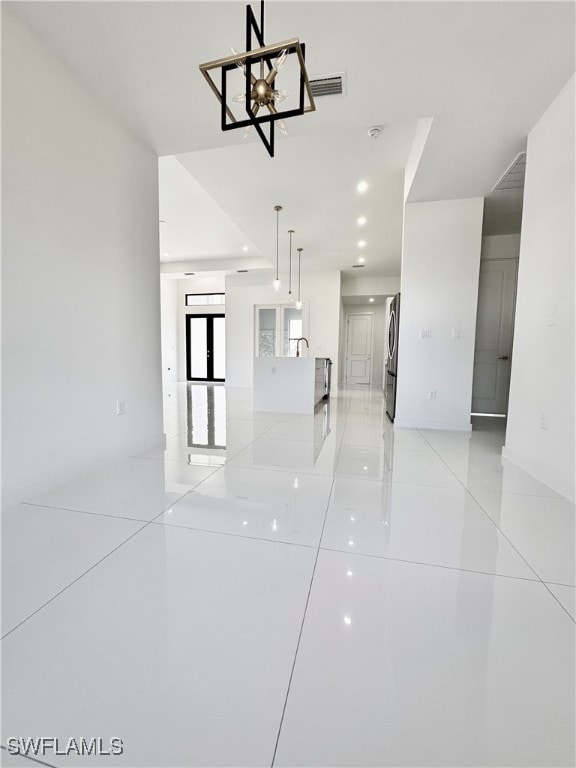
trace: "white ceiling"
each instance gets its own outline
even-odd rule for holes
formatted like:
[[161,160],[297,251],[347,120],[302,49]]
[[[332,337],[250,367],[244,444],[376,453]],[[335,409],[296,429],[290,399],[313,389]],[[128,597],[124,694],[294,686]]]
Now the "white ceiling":
[[[402,172],[419,118],[432,117],[433,123],[410,193],[410,201],[487,195],[514,157],[525,148],[526,135],[574,71],[574,4],[570,2],[400,2],[351,0],[347,2],[269,1],[266,6],[266,42],[297,36],[306,43],[309,74],[346,71],[347,96],[318,99],[316,112],[289,121],[290,137],[277,139],[276,157],[271,160],[255,136],[242,140],[242,131],[220,132],[218,103],[198,71],[199,64],[228,54],[230,45],[243,50],[245,2],[171,2],[53,2],[17,2],[16,13],[35,28],[122,121],[160,156],[175,154],[194,178],[187,180],[171,160],[172,176],[179,176],[170,201],[164,195],[161,217],[175,223],[174,231],[162,231],[162,249],[173,260],[204,258],[207,266],[222,259],[242,261],[244,244],[254,250],[244,255],[270,259],[274,236],[274,203],[285,205],[281,227],[296,229],[309,268],[349,268],[358,255],[356,216],[362,213],[370,220],[365,229],[367,267],[362,274],[398,274],[402,199]],[[499,232],[513,225],[497,201],[487,206],[490,215],[500,216]],[[355,191],[355,182],[365,175],[372,185],[362,202]],[[365,131],[375,123],[387,126],[384,135],[372,144]],[[174,199],[177,186],[186,189],[187,205]],[[188,208],[196,209],[198,215],[188,216]]]
[[[361,255],[367,262],[362,274],[398,275],[401,251],[404,167],[412,144],[416,123],[388,125],[378,140],[370,139],[363,130],[333,130],[326,134],[296,137],[286,142],[270,165],[259,143],[252,142],[239,146],[193,152],[178,156],[180,162],[234,221],[242,222],[247,236],[260,247],[262,254],[275,263],[276,235],[275,203],[284,206],[279,218],[282,256],[284,262],[289,241],[287,231],[293,228],[294,257],[297,247],[303,247],[302,266],[304,270],[351,269]],[[370,186],[365,194],[359,194],[355,189],[360,180],[366,180]],[[356,224],[360,215],[368,219],[363,227]],[[360,241],[367,243],[362,249],[357,246]]]
[[160,233],[160,262],[175,262],[198,258],[203,260],[239,258],[261,254],[249,238],[222,210],[175,157],[169,156],[159,159],[159,177],[160,199],[159,205]]

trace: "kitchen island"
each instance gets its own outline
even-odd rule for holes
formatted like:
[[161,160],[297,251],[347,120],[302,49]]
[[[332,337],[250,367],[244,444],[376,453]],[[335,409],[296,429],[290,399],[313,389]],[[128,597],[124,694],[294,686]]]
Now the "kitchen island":
[[317,404],[329,396],[327,377],[331,360],[324,358],[288,357],[255,357],[254,364],[253,400],[255,411],[313,414]]

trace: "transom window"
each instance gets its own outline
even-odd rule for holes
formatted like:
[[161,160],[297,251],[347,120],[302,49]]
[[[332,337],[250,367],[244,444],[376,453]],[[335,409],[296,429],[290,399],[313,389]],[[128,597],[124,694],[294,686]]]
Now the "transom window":
[[200,294],[186,294],[185,297],[186,306],[200,306],[225,305],[225,293],[202,293]]

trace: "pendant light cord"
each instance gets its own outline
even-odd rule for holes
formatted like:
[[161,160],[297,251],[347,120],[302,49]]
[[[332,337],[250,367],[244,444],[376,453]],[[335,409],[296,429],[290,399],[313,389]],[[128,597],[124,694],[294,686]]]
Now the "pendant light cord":
[[276,249],[276,280],[280,279],[279,278],[279,211],[277,208],[276,212],[277,216],[277,228]]
[[303,248],[299,246],[298,251],[298,295],[296,304],[296,308],[300,310],[302,309],[301,292],[301,255]]
[[292,273],[291,275],[292,269],[292,235],[294,234],[294,230],[289,230],[288,232],[290,240],[289,257],[289,295],[293,294],[292,293]]

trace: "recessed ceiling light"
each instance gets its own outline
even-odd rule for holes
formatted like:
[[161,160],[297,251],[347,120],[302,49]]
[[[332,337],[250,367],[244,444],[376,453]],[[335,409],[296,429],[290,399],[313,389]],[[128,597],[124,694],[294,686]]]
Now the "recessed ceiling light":
[[243,246],[242,249],[243,252],[247,252],[249,250],[248,247],[249,246]]
[[375,300],[375,299],[371,297],[370,299],[369,297],[369,302],[374,302]]
[[357,223],[359,226],[363,226],[365,225],[367,221],[366,217],[362,216],[358,218]]
[[159,223],[161,224],[165,224],[166,222],[166,220],[160,219],[159,218]]
[[365,241],[361,240],[359,241],[358,242],[358,247],[361,248],[365,247],[366,243]]
[[367,191],[368,187],[368,183],[367,182],[363,180],[364,181],[359,182],[357,186],[357,190],[359,193],[363,193]]
[[163,253],[164,257],[169,258],[170,258],[170,253],[166,252]]
[[364,264],[365,263],[365,259],[364,257],[360,257],[359,256],[358,261],[360,264]]

